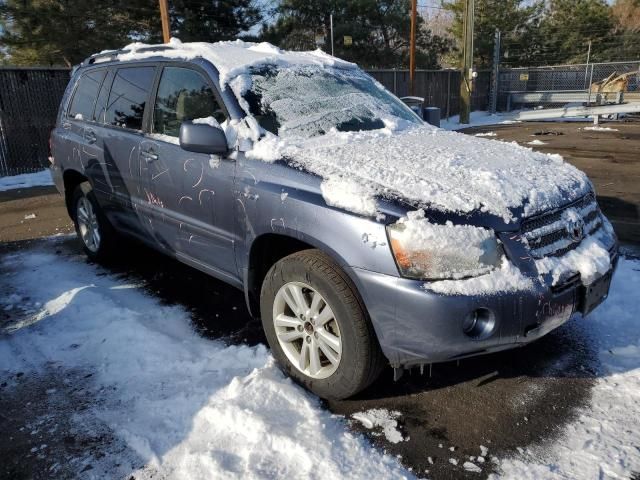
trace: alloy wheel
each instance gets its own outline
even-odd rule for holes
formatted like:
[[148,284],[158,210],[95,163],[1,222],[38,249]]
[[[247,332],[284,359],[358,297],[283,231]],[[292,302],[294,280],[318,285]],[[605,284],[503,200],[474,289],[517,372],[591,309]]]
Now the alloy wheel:
[[342,354],[342,340],[338,323],[330,306],[320,293],[310,286],[301,282],[289,282],[282,286],[275,296],[273,308],[273,319],[276,335],[280,346],[289,360],[299,371],[314,379],[323,379],[332,375],[338,368]]
[[76,210],[79,233],[84,244],[89,251],[96,253],[100,247],[100,242],[101,238],[98,219],[92,204],[86,196],[82,196],[78,201]]

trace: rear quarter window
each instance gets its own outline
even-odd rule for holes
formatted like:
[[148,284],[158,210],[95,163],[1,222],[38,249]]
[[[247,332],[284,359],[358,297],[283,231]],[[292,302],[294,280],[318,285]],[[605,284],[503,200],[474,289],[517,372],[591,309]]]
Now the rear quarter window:
[[127,67],[118,69],[113,80],[105,115],[105,124],[137,130],[142,130],[144,112],[155,75],[155,67],[149,66],[142,67]]
[[100,70],[85,73],[80,78],[67,113],[68,117],[80,120],[88,120],[92,119],[94,107],[97,95],[105,75],[105,70]]

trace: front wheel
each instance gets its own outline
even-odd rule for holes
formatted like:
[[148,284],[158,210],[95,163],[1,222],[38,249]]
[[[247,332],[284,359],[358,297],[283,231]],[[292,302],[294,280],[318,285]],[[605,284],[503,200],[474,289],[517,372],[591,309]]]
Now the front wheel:
[[275,264],[267,274],[261,291],[261,315],[264,329],[273,354],[285,372],[306,387],[323,398],[341,399],[351,396],[365,388],[376,379],[383,365],[383,357],[372,327],[355,287],[347,275],[328,256],[317,250],[305,250],[286,257]]

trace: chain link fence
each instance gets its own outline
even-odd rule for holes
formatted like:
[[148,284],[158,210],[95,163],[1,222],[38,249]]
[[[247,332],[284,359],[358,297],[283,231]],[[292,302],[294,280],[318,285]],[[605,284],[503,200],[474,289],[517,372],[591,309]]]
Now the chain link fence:
[[[559,95],[555,98],[572,98],[566,93],[571,92],[578,94],[589,92],[590,84],[603,80],[612,74],[637,73],[628,78],[627,92],[633,97],[640,94],[640,61],[596,63],[523,68],[500,69],[498,80],[498,109],[506,109],[511,95],[532,92],[561,93],[566,95]],[[553,99],[553,95],[548,95],[548,99]],[[547,100],[546,104],[555,103]],[[576,98],[581,98],[579,94]]]
[[48,166],[47,156],[49,151],[48,142],[50,132],[54,125],[60,101],[70,77],[69,68],[14,68],[0,67],[0,176],[14,175],[38,171]]

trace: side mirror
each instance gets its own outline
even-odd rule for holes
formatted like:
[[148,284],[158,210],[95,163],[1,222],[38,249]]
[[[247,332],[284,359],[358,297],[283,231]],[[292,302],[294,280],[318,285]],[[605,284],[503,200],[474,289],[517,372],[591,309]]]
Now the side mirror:
[[179,141],[181,148],[187,151],[209,154],[226,154],[228,150],[227,140],[225,134],[222,129],[206,124],[195,124],[191,122],[183,122],[180,128]]

